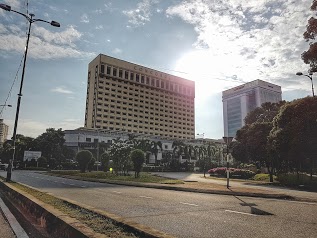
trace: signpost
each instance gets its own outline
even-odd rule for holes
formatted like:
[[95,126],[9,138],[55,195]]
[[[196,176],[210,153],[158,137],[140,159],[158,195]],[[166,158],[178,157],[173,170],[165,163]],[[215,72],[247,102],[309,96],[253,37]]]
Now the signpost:
[[33,158],[36,162],[41,156],[41,151],[24,151],[24,156],[23,161],[31,161]]
[[233,139],[233,137],[223,137],[223,139],[226,144],[226,149],[227,165],[227,188],[229,188],[229,179],[230,175],[229,170],[229,146]]

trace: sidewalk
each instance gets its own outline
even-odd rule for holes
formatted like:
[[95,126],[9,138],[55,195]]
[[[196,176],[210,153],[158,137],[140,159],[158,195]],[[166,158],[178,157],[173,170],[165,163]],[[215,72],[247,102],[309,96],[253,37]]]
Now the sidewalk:
[[0,225],[1,237],[6,238],[14,238],[16,237],[7,221],[5,218],[2,210],[0,206]]
[[285,187],[281,187],[270,185],[266,183],[254,181],[246,180],[241,181],[233,179],[230,180],[230,189],[228,190],[226,187],[226,179],[221,179],[209,177],[209,174],[206,174],[206,178],[203,177],[203,174],[198,173],[180,172],[152,172],[152,174],[168,178],[177,179],[185,181],[186,187],[198,187],[208,189],[217,189],[230,191],[241,192],[248,192],[260,194],[269,194],[284,195],[295,198],[295,200],[300,200],[313,201],[317,202],[317,192],[311,192],[294,189]]

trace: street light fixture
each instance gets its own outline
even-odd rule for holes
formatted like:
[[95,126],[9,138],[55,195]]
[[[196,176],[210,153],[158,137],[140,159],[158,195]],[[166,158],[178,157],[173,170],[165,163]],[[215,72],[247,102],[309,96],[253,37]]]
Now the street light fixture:
[[13,163],[15,156],[15,147],[16,141],[17,127],[18,123],[20,106],[22,94],[23,83],[24,79],[26,62],[30,35],[31,27],[32,23],[40,21],[40,22],[44,22],[49,24],[55,27],[60,27],[60,23],[53,21],[49,22],[41,19],[34,19],[32,18],[36,15],[32,14],[27,15],[25,14],[11,9],[11,6],[4,4],[0,4],[0,8],[4,10],[14,12],[26,18],[29,23],[28,33],[27,38],[26,46],[24,54],[24,58],[22,74],[21,79],[20,88],[18,96],[17,106],[15,120],[13,135],[13,156],[11,161],[10,159],[9,165],[7,171],[7,176],[6,181],[11,181],[11,177],[12,173]]
[[10,107],[12,107],[12,105],[8,104],[3,104],[5,105],[0,105],[0,106],[5,107],[5,106]]
[[226,144],[226,155],[227,159],[226,157],[227,163],[227,171],[226,169],[227,173],[227,188],[229,188],[229,179],[230,175],[229,166],[229,146],[231,142],[232,142],[234,138],[232,137],[223,137],[223,139]]
[[301,72],[297,72],[296,75],[299,76],[304,76],[308,77],[311,81],[312,87],[312,93],[313,97],[315,97],[314,90],[313,81],[313,77],[312,79],[313,72],[309,72],[309,75],[305,74],[304,74]]

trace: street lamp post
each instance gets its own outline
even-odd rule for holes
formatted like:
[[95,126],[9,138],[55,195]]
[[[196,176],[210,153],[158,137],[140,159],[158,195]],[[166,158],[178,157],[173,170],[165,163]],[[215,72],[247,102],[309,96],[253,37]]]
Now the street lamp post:
[[11,6],[4,4],[0,4],[0,8],[4,10],[14,12],[26,18],[29,23],[28,33],[27,38],[26,46],[24,54],[24,59],[22,73],[21,79],[20,88],[18,96],[17,106],[15,120],[13,135],[13,153],[12,160],[10,160],[9,165],[7,171],[7,176],[6,181],[11,181],[11,179],[13,164],[15,156],[15,152],[16,138],[17,130],[19,115],[20,105],[21,101],[23,84],[25,72],[26,63],[28,48],[30,36],[31,27],[32,23],[37,22],[39,21],[48,23],[53,26],[56,27],[60,27],[60,23],[53,21],[49,22],[41,19],[34,19],[32,18],[36,15],[32,14],[27,15],[17,11],[11,9]]
[[226,144],[226,150],[227,168],[226,173],[227,171],[227,188],[229,188],[229,180],[230,176],[229,165],[229,146],[233,139],[233,137],[223,137],[223,139]]
[[312,87],[312,94],[314,98],[315,96],[314,92],[313,77],[312,79],[313,72],[309,72],[309,75],[304,74],[301,72],[297,72],[296,75],[299,76],[304,76],[308,77],[311,81]]

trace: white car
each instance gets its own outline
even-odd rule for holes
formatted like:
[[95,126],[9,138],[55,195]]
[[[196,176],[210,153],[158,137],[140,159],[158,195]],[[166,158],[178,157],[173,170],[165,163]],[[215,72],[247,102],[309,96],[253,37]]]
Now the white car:
[[8,167],[8,164],[0,164],[0,169],[6,171]]

